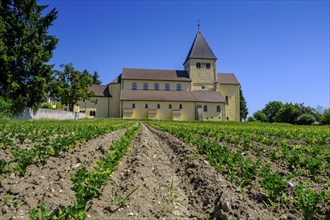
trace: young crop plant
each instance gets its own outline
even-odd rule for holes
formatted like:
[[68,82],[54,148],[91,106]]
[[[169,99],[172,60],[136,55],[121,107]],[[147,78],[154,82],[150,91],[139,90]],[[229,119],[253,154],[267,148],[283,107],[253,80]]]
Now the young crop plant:
[[305,189],[306,185],[304,184],[298,184],[298,186],[294,193],[298,206],[302,213],[305,220],[310,220],[314,218],[316,213],[317,214],[320,210],[320,203],[324,202],[325,200],[329,201],[330,199],[329,195],[327,196],[325,192],[317,192],[312,189]]
[[276,172],[271,172],[269,168],[269,167],[266,166],[262,169],[261,174],[262,178],[261,182],[261,186],[265,189],[266,189],[266,193],[272,202],[275,202],[280,201],[281,195],[284,193],[287,186],[287,184],[285,180]]

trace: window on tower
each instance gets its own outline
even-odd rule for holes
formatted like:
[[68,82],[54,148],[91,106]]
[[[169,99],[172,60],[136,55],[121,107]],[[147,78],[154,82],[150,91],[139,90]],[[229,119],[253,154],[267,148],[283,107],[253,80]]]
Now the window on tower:
[[206,69],[210,69],[211,66],[210,63],[206,63]]
[[196,68],[199,69],[201,68],[201,63],[199,62],[196,63]]

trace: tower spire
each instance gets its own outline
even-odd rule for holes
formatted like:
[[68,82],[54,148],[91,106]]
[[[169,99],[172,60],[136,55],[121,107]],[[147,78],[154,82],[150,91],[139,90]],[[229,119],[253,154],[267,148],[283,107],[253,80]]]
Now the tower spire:
[[198,32],[200,32],[200,20],[198,18]]

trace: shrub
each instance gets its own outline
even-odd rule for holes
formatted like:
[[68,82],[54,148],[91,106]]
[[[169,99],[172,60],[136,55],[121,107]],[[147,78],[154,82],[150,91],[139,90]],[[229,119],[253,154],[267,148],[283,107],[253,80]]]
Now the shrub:
[[257,120],[253,117],[253,116],[249,116],[247,119],[248,122],[253,122]]
[[315,118],[313,115],[306,113],[307,114],[303,114],[298,117],[296,123],[300,125],[309,125],[315,122],[316,119]]
[[263,122],[268,122],[268,119],[265,113],[261,111],[258,111],[254,113],[253,116],[256,120]]
[[43,103],[43,104],[41,108],[49,109],[53,109],[53,107],[51,103],[47,102]]
[[24,103],[23,103],[19,101],[15,101],[11,99],[5,98],[1,96],[0,97],[0,118],[10,118],[22,112],[23,111],[25,106]]

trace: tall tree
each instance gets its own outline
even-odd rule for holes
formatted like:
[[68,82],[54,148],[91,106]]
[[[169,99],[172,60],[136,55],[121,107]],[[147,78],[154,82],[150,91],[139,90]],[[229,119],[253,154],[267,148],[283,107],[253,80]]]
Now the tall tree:
[[73,111],[74,106],[80,101],[90,100],[91,101],[90,97],[94,95],[92,91],[89,88],[93,81],[92,77],[90,75],[86,69],[82,72],[75,70],[72,64],[68,64],[64,65],[63,64],[59,67],[63,67],[63,71],[58,70],[54,71],[55,75],[55,79],[53,83],[51,95],[55,100],[59,101],[63,104],[69,106],[69,111]]
[[101,85],[100,84],[102,83],[99,78],[100,77],[97,71],[94,71],[93,75],[92,76],[93,80],[93,84]]
[[278,111],[283,107],[283,103],[279,101],[270,101],[272,102],[268,102],[262,110],[262,112],[264,112],[267,117],[269,122],[271,122],[271,123],[275,121],[274,119]]
[[246,120],[248,113],[247,103],[243,95],[243,93],[241,87],[241,86],[239,87],[240,93],[240,121],[244,120],[242,119]]
[[48,90],[48,83],[52,78],[52,65],[46,64],[52,58],[52,52],[55,48],[58,41],[55,37],[48,34],[48,30],[57,16],[57,12],[55,8],[46,14],[44,10],[49,6],[38,5],[36,0],[1,0],[0,5],[0,94],[1,96],[15,100],[21,100],[27,107],[36,107],[45,100]]

